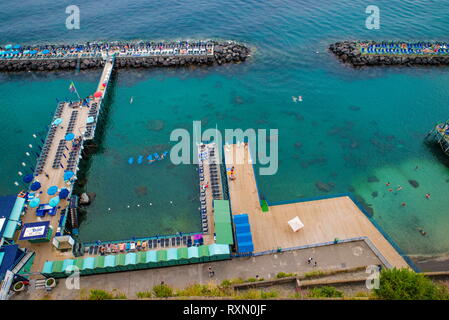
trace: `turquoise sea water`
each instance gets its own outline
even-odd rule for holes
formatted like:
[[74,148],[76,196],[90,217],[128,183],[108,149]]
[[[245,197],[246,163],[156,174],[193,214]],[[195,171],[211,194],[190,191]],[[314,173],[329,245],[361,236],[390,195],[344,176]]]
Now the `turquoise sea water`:
[[[124,1],[79,1],[82,29],[69,31],[64,28],[66,1],[40,1],[39,6],[30,1],[0,6],[0,38],[4,42],[70,42],[86,40],[149,39],[230,39],[245,42],[254,48],[253,58],[243,64],[201,69],[118,71],[102,151],[93,156],[88,176],[87,191],[96,193],[96,198],[80,228],[80,237],[83,241],[118,239],[162,233],[199,231],[196,172],[193,166],[172,166],[167,160],[150,165],[128,166],[127,158],[162,151],[169,147],[169,133],[176,128],[191,129],[193,120],[202,120],[204,128],[279,128],[280,165],[276,176],[258,176],[260,192],[271,201],[278,201],[352,191],[373,208],[373,217],[407,254],[411,256],[441,254],[449,251],[449,241],[447,237],[449,177],[448,161],[437,148],[429,148],[423,139],[435,123],[448,118],[449,73],[447,68],[378,68],[355,70],[340,64],[326,49],[330,42],[349,39],[370,39],[447,40],[449,3],[442,1],[375,1],[381,11],[381,30],[368,30],[364,27],[366,2],[361,0],[345,1],[236,1]],[[94,90],[101,71],[84,73],[0,75],[0,135],[2,139],[0,165],[0,195],[16,192],[15,181],[29,143],[33,142],[32,133],[41,130],[50,120],[55,107],[55,98],[69,96],[68,83],[74,79],[81,94],[89,94]],[[318,180],[335,186],[327,193],[316,188]],[[303,95],[303,103],[293,103],[291,95]],[[407,180],[416,180],[420,186],[414,189]],[[390,182],[394,191],[389,192],[385,182]],[[424,229],[428,235],[422,236],[417,229]],[[431,199],[425,199],[425,193],[431,193]]]

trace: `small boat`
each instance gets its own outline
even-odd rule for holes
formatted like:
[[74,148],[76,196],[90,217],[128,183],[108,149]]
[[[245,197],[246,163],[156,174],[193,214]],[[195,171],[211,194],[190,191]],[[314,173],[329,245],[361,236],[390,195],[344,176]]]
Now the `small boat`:
[[139,163],[137,164],[141,164],[143,159],[143,157],[141,154],[138,158],[137,162]]
[[133,102],[133,95],[130,99],[130,104],[134,103]]

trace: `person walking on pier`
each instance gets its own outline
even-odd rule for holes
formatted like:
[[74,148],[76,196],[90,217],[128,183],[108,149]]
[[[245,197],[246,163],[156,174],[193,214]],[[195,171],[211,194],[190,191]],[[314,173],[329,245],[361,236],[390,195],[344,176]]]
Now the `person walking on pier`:
[[208,267],[209,275],[210,278],[214,276],[215,272],[214,274],[214,271],[213,271],[211,266]]

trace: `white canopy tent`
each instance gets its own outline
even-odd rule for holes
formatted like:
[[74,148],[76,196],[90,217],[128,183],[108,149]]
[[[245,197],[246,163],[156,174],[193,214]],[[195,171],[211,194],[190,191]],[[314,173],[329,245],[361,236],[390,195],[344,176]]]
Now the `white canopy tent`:
[[294,232],[296,232],[304,227],[304,225],[297,215],[296,217],[289,221],[288,222],[288,223]]

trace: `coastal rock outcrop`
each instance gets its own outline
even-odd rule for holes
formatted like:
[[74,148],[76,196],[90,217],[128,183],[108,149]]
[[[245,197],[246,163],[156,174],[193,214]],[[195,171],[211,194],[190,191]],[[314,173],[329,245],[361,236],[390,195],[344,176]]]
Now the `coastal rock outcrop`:
[[[119,68],[140,68],[163,67],[176,67],[194,65],[219,65],[227,63],[239,63],[244,61],[250,56],[250,49],[244,45],[232,42],[214,42],[214,50],[213,55],[180,55],[128,57],[116,57],[116,66]],[[71,70],[76,69],[78,65],[80,70],[98,69],[104,66],[105,62],[101,57],[96,58],[83,58],[79,59],[75,58],[70,59],[66,58],[56,59],[58,58],[44,59],[0,59],[0,72],[48,71],[65,70]]]
[[[403,66],[424,65],[438,66],[441,65],[449,65],[449,56],[445,56],[437,55],[433,56],[429,55],[418,56],[414,55],[399,55],[393,54],[389,55],[373,54],[362,54],[359,49],[356,41],[344,41],[342,42],[337,42],[329,46],[329,50],[337,56],[343,63],[347,63],[355,67],[372,66],[403,65]],[[365,44],[376,44],[372,41],[364,41]]]

